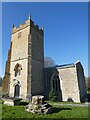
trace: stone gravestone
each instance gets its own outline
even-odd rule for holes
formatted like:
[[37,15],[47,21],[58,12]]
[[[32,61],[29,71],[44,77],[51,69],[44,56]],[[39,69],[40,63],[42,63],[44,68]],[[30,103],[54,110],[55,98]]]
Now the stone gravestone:
[[9,98],[5,98],[1,99],[4,100],[4,104],[9,105],[7,106],[12,106],[19,105],[19,104],[22,99],[23,98],[19,98],[7,97]]
[[14,106],[14,100],[12,99],[2,99],[4,100],[4,104],[10,106]]

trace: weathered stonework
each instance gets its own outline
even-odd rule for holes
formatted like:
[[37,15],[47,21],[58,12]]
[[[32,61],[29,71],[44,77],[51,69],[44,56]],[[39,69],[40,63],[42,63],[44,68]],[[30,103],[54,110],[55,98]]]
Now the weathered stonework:
[[71,66],[73,67],[67,68],[58,69],[59,75],[61,82],[62,97],[62,101],[69,101],[70,100],[76,102],[80,102],[80,98],[79,94],[78,83],[76,67],[75,66]]
[[4,104],[10,106],[14,106],[14,100],[12,99],[5,99],[4,102]]
[[[54,77],[51,76],[55,76],[53,75],[57,74],[59,78],[58,78],[60,82],[58,82],[58,86],[55,82],[54,84],[56,84],[56,85],[59,89],[60,90],[56,90],[54,89],[56,93],[57,97],[58,100],[59,98],[59,101],[64,101],[77,102],[81,102],[85,101],[86,97],[86,89],[85,80],[83,68],[79,60],[78,62],[77,62],[74,64],[68,65],[64,65],[48,68],[47,67],[45,71],[46,87],[45,85],[46,92],[46,96],[48,96],[48,94],[53,87],[52,83],[53,84]],[[57,94],[58,93],[60,94]]]
[[[9,95],[12,97],[14,97],[14,93],[15,85],[19,83],[17,83],[18,80],[20,84],[19,84],[20,88],[20,92],[19,95],[20,93],[19,97],[21,97],[25,99],[27,94],[27,78],[28,74],[27,76],[28,63],[27,65],[28,61],[28,36],[30,29],[29,25],[28,27],[27,25],[29,24],[25,24],[24,26],[26,25],[25,29],[23,26],[23,29],[19,28],[16,28],[15,31],[13,27],[12,34],[12,39],[11,37],[12,45],[11,59],[10,74],[11,74],[10,79],[10,88]],[[22,66],[21,75],[15,76],[15,66],[17,63],[21,65]],[[21,35],[19,39],[18,36],[20,34],[21,32]]]
[[[10,51],[10,59],[8,56],[8,64],[6,64],[6,67],[9,67],[10,70],[5,70],[9,72],[9,77],[5,77],[7,76],[6,73],[3,82],[3,90],[5,93],[8,92],[10,97],[15,97],[15,90],[17,91],[18,89],[18,97],[25,99],[28,94],[36,95],[37,94],[42,94],[44,93],[43,86],[43,70],[42,70],[44,67],[44,59],[43,42],[43,33],[44,33],[42,29],[38,29],[40,28],[36,25],[34,25],[34,22],[30,19],[29,19],[24,23],[26,24],[21,24],[16,28],[13,24],[12,33],[11,41],[12,43],[12,51]],[[14,75],[17,74],[15,70],[16,70],[15,66],[16,66],[20,65],[21,67],[20,75]],[[8,86],[10,82],[10,89],[8,89]],[[7,90],[4,90],[5,89]]]
[[35,113],[40,114],[47,114],[51,113],[53,109],[52,109],[51,105],[47,104],[49,103],[44,102],[44,96],[38,95],[37,96],[33,96],[32,99],[32,103],[30,103],[26,106],[25,110],[32,113],[37,114]]
[[2,93],[3,95],[7,93],[8,93],[10,86],[9,82],[10,84],[10,66],[11,54],[12,42],[11,42],[10,46],[10,50],[8,52],[8,58],[6,62],[5,75],[3,79],[2,86]]

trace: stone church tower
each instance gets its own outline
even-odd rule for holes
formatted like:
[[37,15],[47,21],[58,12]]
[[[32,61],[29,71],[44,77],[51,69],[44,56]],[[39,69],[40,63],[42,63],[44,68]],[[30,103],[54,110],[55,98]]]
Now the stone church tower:
[[5,91],[9,92],[9,96],[12,97],[19,97],[25,99],[28,94],[36,95],[37,94],[44,94],[43,72],[44,64],[44,44],[43,46],[44,38],[44,32],[43,28],[41,29],[39,29],[39,26],[34,24],[34,23],[29,16],[29,18],[24,24],[20,24],[16,29],[13,24],[11,40],[12,46],[11,50],[10,65],[10,80],[6,81],[7,80],[3,80],[6,82],[3,82],[8,84],[7,90]]
[[34,24],[30,17],[29,18],[24,24],[20,24],[19,27],[15,27],[13,24],[12,31],[11,40],[10,49],[8,52],[8,58],[6,62],[5,77],[4,75],[2,86],[2,94],[5,95],[9,94],[10,97],[14,97],[21,98],[25,100],[26,100],[27,96],[30,97],[29,95],[32,94],[32,96],[35,95],[44,95],[45,97],[45,99],[47,99],[51,90],[52,89],[53,89],[56,95],[58,101],[65,101],[82,102],[86,100],[86,87],[84,74],[84,70],[82,65],[80,61],[78,61],[75,63],[71,64],[67,64],[50,67],[45,68],[44,65],[44,32],[43,28],[39,30],[39,26]]

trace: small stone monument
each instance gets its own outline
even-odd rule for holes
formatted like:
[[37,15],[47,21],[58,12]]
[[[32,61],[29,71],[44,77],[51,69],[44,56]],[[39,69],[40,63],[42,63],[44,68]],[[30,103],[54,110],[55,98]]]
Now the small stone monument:
[[44,114],[48,114],[52,112],[52,108],[51,105],[47,104],[49,103],[44,102],[44,96],[38,95],[37,96],[33,96],[32,98],[32,102],[27,105],[25,109],[27,110],[25,111],[28,111],[32,113]]
[[9,98],[5,98],[1,99],[4,100],[4,104],[10,106],[14,106],[19,104],[19,103],[22,99],[23,98],[19,98],[7,97]]
[[32,104],[38,105],[36,104],[42,104],[44,101],[44,96],[36,95],[38,96],[33,96],[32,99]]

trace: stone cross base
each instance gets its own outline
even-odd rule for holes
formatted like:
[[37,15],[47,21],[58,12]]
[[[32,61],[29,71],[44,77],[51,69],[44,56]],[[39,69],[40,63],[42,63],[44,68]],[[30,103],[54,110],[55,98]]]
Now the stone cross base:
[[38,95],[37,96],[33,96],[32,99],[32,104],[38,105],[36,104],[42,104],[44,101],[44,96]]
[[52,108],[51,105],[47,104],[49,103],[44,102],[44,96],[36,95],[38,96],[33,96],[32,99],[32,103],[30,103],[26,106],[25,110],[26,108],[26,111],[28,111],[32,113],[44,114],[48,114],[52,112]]

